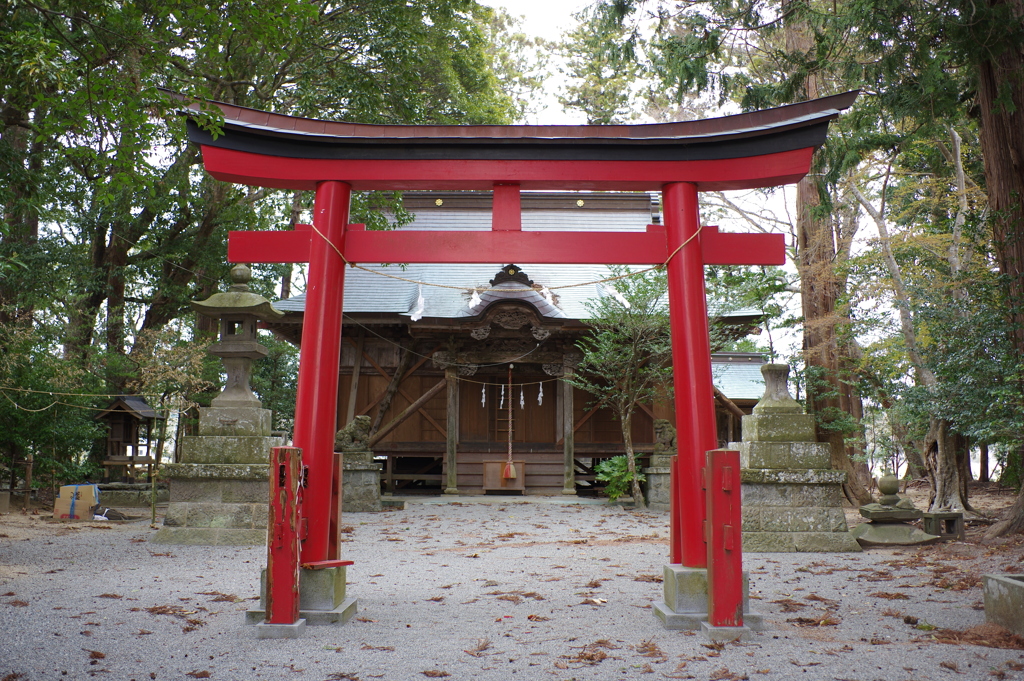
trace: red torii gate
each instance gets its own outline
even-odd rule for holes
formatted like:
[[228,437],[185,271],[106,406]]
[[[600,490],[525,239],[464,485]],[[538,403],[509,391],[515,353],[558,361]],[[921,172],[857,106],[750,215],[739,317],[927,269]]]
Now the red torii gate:
[[[813,151],[824,142],[828,123],[854,102],[856,91],[779,108],[715,119],[648,125],[572,126],[496,126],[366,125],[297,118],[218,103],[224,124],[217,137],[188,120],[190,138],[201,145],[205,167],[216,179],[256,186],[316,192],[313,227],[283,232],[232,232],[227,257],[232,262],[309,262],[294,437],[310,470],[301,513],[308,529],[300,554],[303,564],[340,559],[330,529],[339,505],[332,497],[333,457],[345,263],[446,263],[659,264],[667,261],[679,463],[673,466],[670,563],[693,568],[707,567],[704,532],[705,504],[702,476],[705,452],[717,447],[703,264],[784,264],[784,243],[782,235],[726,234],[699,226],[698,191],[773,187],[797,181],[808,172]],[[650,225],[646,232],[533,232],[521,230],[520,189],[662,191],[663,225]],[[413,190],[493,190],[491,231],[370,231],[347,222],[351,190]]]

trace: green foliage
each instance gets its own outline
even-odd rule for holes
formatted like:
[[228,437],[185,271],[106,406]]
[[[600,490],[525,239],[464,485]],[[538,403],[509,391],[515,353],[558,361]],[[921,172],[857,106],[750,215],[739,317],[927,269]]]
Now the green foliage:
[[[593,334],[579,341],[578,346],[584,355],[571,382],[576,386],[593,394],[597,400],[610,406],[624,422],[633,411],[636,403],[651,400],[664,391],[670,382],[671,370],[667,363],[672,349],[668,331],[667,290],[664,271],[657,270],[646,274],[627,277],[610,282],[608,294],[588,303]],[[612,268],[615,275],[629,273],[629,268]]]
[[596,479],[606,483],[604,490],[612,502],[625,495],[630,494],[633,481],[640,483],[645,482],[645,477],[641,471],[630,471],[626,456],[616,456],[599,462],[595,467]]
[[562,73],[570,79],[559,99],[564,108],[581,110],[586,116],[587,124],[610,124],[627,122],[637,117],[637,110],[634,103],[638,78],[641,72],[641,66],[634,60],[626,42],[627,32],[613,23],[601,21],[595,15],[585,15],[588,19],[567,35],[561,47],[568,63]]
[[274,428],[290,433],[293,429],[298,369],[298,348],[287,342],[268,334],[260,337],[260,343],[269,349],[269,356],[254,363],[252,378],[252,388],[263,404],[264,408],[273,410]]
[[[227,279],[226,236],[229,230],[278,228],[309,207],[312,197],[221,184],[202,173],[198,149],[187,143],[179,105],[163,88],[189,96],[297,115],[377,123],[505,123],[516,109],[496,78],[488,28],[493,14],[473,0],[352,0],[344,3],[268,0],[255,9],[251,3],[119,3],[108,0],[57,0],[43,4],[6,2],[0,41],[0,268],[0,386],[44,391],[40,393],[5,393],[23,409],[3,399],[0,451],[7,459],[50,450],[60,465],[69,465],[99,432],[84,407],[95,408],[102,398],[69,398],[47,409],[49,390],[81,394],[117,393],[131,389],[156,392],[159,405],[176,409],[210,398],[202,386],[218,373],[181,319],[191,319],[188,301],[209,296]],[[376,230],[410,221],[396,193],[374,192],[354,196],[351,217]],[[284,352],[274,357],[265,391],[286,420],[288,389],[282,377],[290,366]],[[253,288],[273,297],[274,286],[291,271],[284,266],[257,267]],[[219,112],[208,106],[204,123],[216,132]]]

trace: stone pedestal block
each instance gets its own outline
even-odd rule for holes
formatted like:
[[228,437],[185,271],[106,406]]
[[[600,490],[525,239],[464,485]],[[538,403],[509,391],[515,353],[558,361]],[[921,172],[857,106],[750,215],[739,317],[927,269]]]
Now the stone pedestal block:
[[272,427],[272,410],[261,408],[257,402],[255,406],[237,407],[221,407],[199,408],[199,432],[205,435],[213,436],[218,435],[241,436],[270,436]]
[[649,510],[660,511],[668,511],[671,506],[671,467],[651,467],[641,470],[646,477],[647,493],[647,505]]
[[[743,499],[743,551],[748,552],[854,552],[862,550],[849,531],[842,505],[841,485],[844,479],[844,473],[828,469],[745,469],[741,471]],[[814,443],[789,443],[796,446]]]
[[265,545],[268,513],[269,487],[269,466],[265,464],[168,464],[161,469],[161,477],[169,482],[170,500],[163,525],[150,541],[165,544],[220,545]]
[[[150,483],[105,483],[99,485],[101,507],[117,509],[132,508],[150,508],[152,497],[152,489]],[[169,502],[169,491],[166,485],[158,484],[156,492],[156,504],[163,504]]]
[[[698,630],[708,618],[708,589],[707,568],[690,568],[672,564],[664,566],[664,583],[663,588],[664,600],[653,604],[654,613],[664,624],[666,628],[674,630]],[[748,573],[743,571],[743,610],[744,626],[757,632],[764,629],[763,617],[759,614],[750,612],[748,594]]]
[[380,475],[382,464],[369,461],[350,461],[346,452],[343,462],[342,485],[343,489],[342,502],[342,512],[378,512],[382,510],[380,486]]
[[781,442],[749,441],[745,440],[738,446],[741,459],[741,467],[753,469],[791,469],[795,470],[816,469],[827,469],[831,468],[830,457],[830,447],[827,443],[805,442],[799,441]]
[[[358,603],[356,599],[347,597],[346,585],[347,581],[346,566],[322,569],[312,569],[300,568],[299,581],[300,602],[299,607],[300,615],[309,625],[344,624],[358,611]],[[260,608],[246,611],[245,623],[249,625],[257,625],[265,621],[266,609],[266,568],[261,572],[260,601]]]
[[649,467],[642,470],[646,478],[648,509],[653,510],[669,510],[671,503],[671,467]]
[[284,446],[284,439],[278,437],[242,435],[201,435],[182,438],[180,459],[182,463],[199,464],[268,464],[271,447]]
[[772,442],[813,442],[815,438],[814,416],[804,414],[780,413],[756,413],[743,417],[742,421],[743,441]]

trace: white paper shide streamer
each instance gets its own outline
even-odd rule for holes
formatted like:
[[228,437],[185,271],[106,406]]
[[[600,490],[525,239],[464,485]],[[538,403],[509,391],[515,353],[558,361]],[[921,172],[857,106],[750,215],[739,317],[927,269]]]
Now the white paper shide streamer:
[[524,386],[520,386],[520,409],[525,409],[525,405]]
[[474,308],[480,305],[482,301],[477,290],[473,288],[471,299],[469,305],[470,308]]
[[481,389],[481,405],[482,407],[486,407],[486,386],[484,385]]
[[609,287],[610,294],[627,309],[631,308],[630,302],[617,290],[615,288]]
[[538,405],[543,405],[543,383],[539,383],[539,389],[537,401]]
[[423,294],[423,287],[421,283],[418,288],[418,296],[415,307],[410,316],[411,321],[416,322],[423,318],[425,307],[425,300]]

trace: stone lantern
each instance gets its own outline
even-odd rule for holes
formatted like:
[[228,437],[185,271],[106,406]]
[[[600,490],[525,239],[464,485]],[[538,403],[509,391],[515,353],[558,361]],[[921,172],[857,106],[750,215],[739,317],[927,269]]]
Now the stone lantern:
[[170,500],[163,526],[152,540],[159,543],[259,545],[266,542],[269,454],[272,447],[285,445],[284,438],[271,432],[272,411],[264,408],[251,389],[250,382],[253,361],[267,356],[268,351],[257,339],[257,322],[275,320],[283,316],[267,299],[249,290],[251,271],[246,265],[237,265],[231,269],[231,284],[226,292],[217,292],[205,301],[193,301],[192,306],[198,313],[219,320],[219,340],[209,348],[209,353],[222,359],[227,377],[225,387],[208,408],[199,408],[199,435],[183,437],[180,446],[180,462],[163,467],[161,475],[170,482]]
[[226,292],[217,292],[205,301],[191,301],[192,308],[200,314],[219,320],[219,341],[209,348],[209,353],[222,359],[227,376],[226,385],[221,394],[212,401],[213,408],[261,408],[261,403],[252,391],[250,385],[252,361],[268,356],[268,351],[257,339],[257,321],[273,321],[281,318],[283,313],[275,309],[267,299],[250,291],[248,283],[251,279],[251,271],[247,266],[240,264],[232,268],[230,275],[233,283]]

